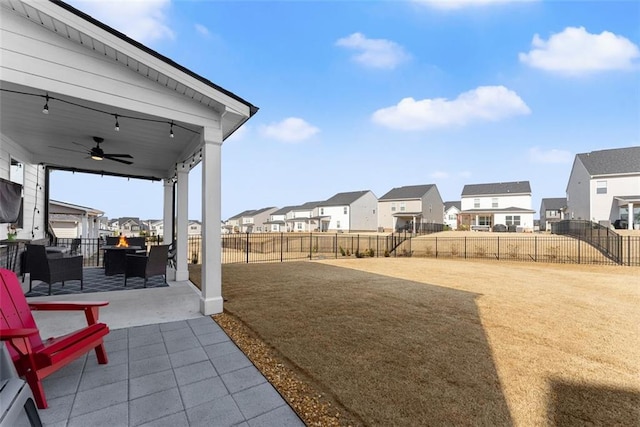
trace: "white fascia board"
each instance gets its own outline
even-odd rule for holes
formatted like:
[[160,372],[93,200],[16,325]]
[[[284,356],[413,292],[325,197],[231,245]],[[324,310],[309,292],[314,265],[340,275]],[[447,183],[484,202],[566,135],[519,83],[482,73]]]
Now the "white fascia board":
[[22,0],[22,2],[64,23],[94,39],[143,64],[212,99],[230,108],[238,114],[248,117],[250,116],[250,107],[187,74],[105,30],[96,26],[91,23],[51,2],[39,0]]

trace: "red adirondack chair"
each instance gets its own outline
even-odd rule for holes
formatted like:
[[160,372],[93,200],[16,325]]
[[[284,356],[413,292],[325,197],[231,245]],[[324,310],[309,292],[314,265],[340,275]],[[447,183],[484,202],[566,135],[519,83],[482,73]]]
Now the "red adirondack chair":
[[[103,337],[109,333],[108,325],[98,322],[99,307],[108,305],[108,302],[39,302],[27,303],[19,281],[12,271],[0,268],[0,339],[5,342],[19,375],[24,376],[31,388],[38,408],[43,409],[48,407],[41,380],[94,348],[99,364],[109,363],[103,343]],[[63,336],[50,338],[43,341],[31,312],[33,310],[84,310],[88,326]]]

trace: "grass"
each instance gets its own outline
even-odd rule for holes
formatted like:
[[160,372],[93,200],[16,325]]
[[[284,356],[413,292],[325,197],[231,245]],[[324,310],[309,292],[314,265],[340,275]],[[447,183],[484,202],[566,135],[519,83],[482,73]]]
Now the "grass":
[[625,267],[495,263],[417,258],[370,258],[276,264],[223,265],[223,296],[227,299],[225,309],[249,328],[319,389],[329,394],[358,421],[366,425],[532,425],[559,424],[636,425],[640,415],[640,364],[638,268]]

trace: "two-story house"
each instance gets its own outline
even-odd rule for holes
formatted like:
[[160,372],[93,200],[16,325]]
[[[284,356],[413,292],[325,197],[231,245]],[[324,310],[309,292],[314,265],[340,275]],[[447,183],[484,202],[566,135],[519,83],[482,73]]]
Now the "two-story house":
[[286,224],[286,231],[293,232],[310,232],[315,231],[319,228],[318,221],[318,205],[321,201],[310,201],[312,202],[307,202],[302,205],[293,207],[286,214],[285,220]]
[[435,184],[429,184],[425,185],[417,185],[398,187],[394,188],[382,196],[378,201],[378,224],[379,230],[387,232],[392,231],[408,230],[415,232],[419,230],[422,224],[441,224],[443,220],[444,203]]
[[564,214],[567,204],[567,199],[563,197],[564,198],[543,198],[541,201],[539,227],[540,231],[547,231],[551,230],[551,224],[560,221],[564,219]]
[[248,218],[255,210],[246,210],[242,212],[231,217],[227,219],[226,223],[226,227],[228,228],[231,233],[246,232],[245,226],[249,224],[244,224],[243,221],[244,218]]
[[447,226],[452,230],[456,230],[458,225],[458,217],[461,211],[461,201],[444,201],[444,208],[443,223]]
[[265,231],[270,232],[283,232],[287,231],[285,222],[287,215],[295,206],[286,206],[271,213],[269,219],[264,223],[265,227]]
[[338,193],[325,201],[318,204],[318,216],[325,219],[320,220],[322,225],[320,230],[325,231],[355,232],[358,231],[376,231],[377,223],[377,209],[378,199],[372,191],[368,190]]
[[640,146],[632,147],[594,151],[575,155],[574,161],[566,189],[567,201],[567,219],[589,220],[607,225],[611,224],[617,220],[626,220],[628,228],[640,228]]
[[491,230],[493,225],[502,224],[520,231],[533,231],[535,210],[532,210],[531,191],[530,183],[526,181],[519,181],[515,182],[508,182],[464,185],[461,197],[461,203],[460,224],[468,227],[473,230]]

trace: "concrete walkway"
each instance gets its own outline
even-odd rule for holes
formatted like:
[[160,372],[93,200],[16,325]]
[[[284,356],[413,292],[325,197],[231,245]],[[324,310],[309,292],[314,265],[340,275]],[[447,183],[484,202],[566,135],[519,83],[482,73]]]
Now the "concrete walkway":
[[[214,321],[198,312],[199,293],[190,282],[170,282],[168,288],[120,291],[53,297],[34,298],[29,300],[107,300],[111,303],[100,311],[100,319],[110,326],[111,332],[104,340],[110,363],[99,366],[93,351],[45,379],[44,387],[50,408],[39,411],[45,426],[124,426],[301,426],[305,425],[287,403]],[[84,317],[70,314],[33,312],[44,338],[66,332],[86,323]]]

